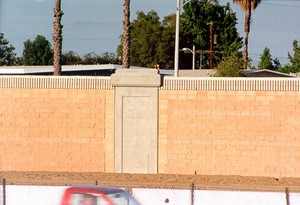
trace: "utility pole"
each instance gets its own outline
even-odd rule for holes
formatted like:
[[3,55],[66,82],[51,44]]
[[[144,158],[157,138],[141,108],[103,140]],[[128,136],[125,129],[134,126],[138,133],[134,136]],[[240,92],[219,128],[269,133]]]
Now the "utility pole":
[[210,69],[213,69],[213,23],[212,21],[206,24],[209,25],[210,29],[210,52],[209,50],[210,56]]
[[193,57],[192,66],[192,70],[195,70],[195,53],[196,55],[195,51],[196,53],[195,49],[195,45],[193,45],[193,50],[192,51]]

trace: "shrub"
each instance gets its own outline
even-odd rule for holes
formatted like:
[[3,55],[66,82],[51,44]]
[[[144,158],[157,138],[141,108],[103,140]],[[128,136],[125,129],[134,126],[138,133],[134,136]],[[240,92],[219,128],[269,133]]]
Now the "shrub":
[[216,69],[217,71],[214,76],[217,77],[239,77],[243,76],[243,71],[244,62],[242,57],[240,53],[236,52],[230,56],[226,58],[220,63],[218,65]]

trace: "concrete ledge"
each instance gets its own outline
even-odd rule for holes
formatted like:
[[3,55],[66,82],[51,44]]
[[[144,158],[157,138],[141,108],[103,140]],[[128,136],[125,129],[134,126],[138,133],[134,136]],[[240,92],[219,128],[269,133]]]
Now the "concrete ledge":
[[113,89],[111,85],[111,77],[107,77],[75,76],[47,76],[25,75],[5,75],[0,77],[0,88],[9,88],[32,89]]
[[154,69],[119,69],[121,70],[116,70],[116,73],[111,76],[111,80],[113,88],[114,87],[160,87],[162,83],[161,81],[161,77],[158,73],[158,70]]
[[263,77],[255,78],[233,77],[229,78],[219,77],[180,77],[176,78],[174,77],[166,76],[163,80],[163,85],[158,89],[165,90],[200,90],[223,91],[296,91],[300,91],[300,82],[299,78],[261,78]]
[[95,184],[100,181],[102,186],[114,186],[134,188],[151,188],[174,189],[190,189],[193,183],[196,190],[200,189],[205,190],[225,190],[250,191],[285,192],[287,188],[291,192],[300,192],[300,178],[285,178],[241,176],[233,175],[189,175],[167,174],[134,174],[91,172],[32,172],[0,171],[0,179],[6,179],[6,185],[35,185],[64,186],[87,185]]

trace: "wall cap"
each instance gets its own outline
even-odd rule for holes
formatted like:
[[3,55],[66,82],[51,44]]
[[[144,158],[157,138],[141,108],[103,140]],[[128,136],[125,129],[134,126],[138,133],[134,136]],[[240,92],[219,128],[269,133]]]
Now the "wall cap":
[[161,77],[156,69],[120,69],[115,71],[117,72],[111,76],[111,82],[113,87],[160,87],[162,82],[161,81]]

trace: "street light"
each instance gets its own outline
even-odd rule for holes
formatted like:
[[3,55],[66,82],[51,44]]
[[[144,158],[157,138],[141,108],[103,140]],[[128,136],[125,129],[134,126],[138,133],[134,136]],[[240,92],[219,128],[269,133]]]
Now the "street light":
[[174,64],[174,76],[177,77],[178,77],[179,71],[179,39],[179,29],[180,13],[180,9],[185,5],[191,1],[193,0],[191,0],[185,1],[180,7],[180,4],[181,0],[177,0],[176,18],[176,23],[175,40],[175,55]]
[[192,70],[195,70],[195,45],[193,45],[193,50],[192,50],[188,48],[183,48],[182,50],[186,52],[191,52],[193,55],[193,59]]

